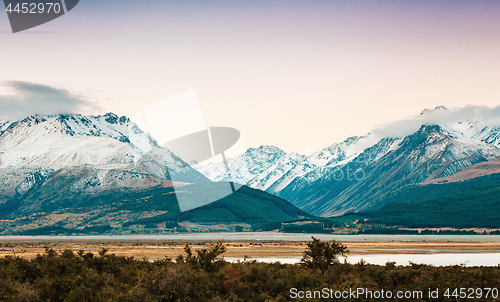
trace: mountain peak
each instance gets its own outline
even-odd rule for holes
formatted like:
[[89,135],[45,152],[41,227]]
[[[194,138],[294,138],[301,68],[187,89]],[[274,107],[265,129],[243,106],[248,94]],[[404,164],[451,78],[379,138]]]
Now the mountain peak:
[[416,135],[422,133],[428,135],[426,134],[437,133],[442,133],[443,131],[442,127],[440,125],[434,124],[423,124],[416,133],[415,133],[411,135]]
[[444,110],[448,110],[445,106],[439,105],[441,106],[438,106],[433,109],[429,109],[427,108],[423,110],[420,114],[421,115],[426,114],[432,112]]
[[32,122],[36,124],[38,124],[42,122],[45,122],[46,120],[47,119],[42,116],[36,115],[31,115],[33,116],[29,116],[20,121],[20,123],[28,123]]
[[279,148],[272,145],[263,145],[257,148],[251,148],[246,151],[246,153],[255,153],[253,152],[269,154],[282,153],[284,154],[285,152],[280,149]]
[[[120,118],[117,114],[110,112],[109,112],[102,116],[105,120],[107,122],[111,124],[116,124],[118,123],[123,124],[129,121],[129,119],[125,116],[121,116]],[[99,117],[101,117],[100,115]]]

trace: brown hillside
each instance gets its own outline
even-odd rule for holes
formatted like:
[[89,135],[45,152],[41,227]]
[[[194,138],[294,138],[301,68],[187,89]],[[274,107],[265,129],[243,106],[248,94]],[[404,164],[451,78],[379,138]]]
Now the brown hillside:
[[490,161],[484,162],[479,163],[471,166],[453,175],[446,177],[426,181],[421,184],[436,184],[450,182],[457,182],[488,175],[500,173],[500,157]]

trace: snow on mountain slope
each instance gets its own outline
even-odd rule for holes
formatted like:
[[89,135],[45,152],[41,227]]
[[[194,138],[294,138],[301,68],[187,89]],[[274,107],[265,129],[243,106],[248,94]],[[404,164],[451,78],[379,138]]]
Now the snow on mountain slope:
[[366,149],[354,159],[342,165],[319,167],[300,178],[296,179],[278,193],[277,195],[288,200],[297,206],[315,215],[322,215],[321,211],[327,202],[344,191],[357,182],[366,177],[366,168],[374,164],[393,150],[397,150],[403,139],[386,138],[381,140],[373,146]]
[[212,181],[232,181],[250,186],[250,187],[265,190],[269,188],[285,174],[293,170],[300,174],[300,170],[315,167],[310,165],[298,167],[306,161],[306,157],[295,153],[286,153],[277,147],[271,146],[262,146],[255,149],[249,149],[243,154],[233,158],[228,159],[228,164],[231,175],[229,175],[223,163],[211,163],[207,165],[199,164],[192,166]]
[[448,126],[449,128],[459,132],[465,136],[493,145],[500,148],[500,127],[498,126],[485,125],[485,124],[476,120],[471,121],[460,122],[454,123]]
[[439,106],[434,109],[426,109],[419,115],[432,114],[441,114],[442,121],[437,120],[429,124],[437,124],[442,128],[450,132],[457,132],[466,137],[473,138],[495,146],[500,148],[500,126],[498,122],[486,121],[481,120],[481,118],[475,117],[473,111],[470,117],[458,120],[452,117],[454,113],[443,106]]
[[486,126],[479,132],[472,137],[476,138],[481,140],[487,143],[495,146],[500,148],[500,127],[492,127]]
[[[67,115],[45,116],[32,116],[17,122],[0,122],[0,186],[4,191],[4,195],[11,196],[17,194],[23,194],[34,185],[44,181],[55,171],[69,167],[87,167],[93,169],[101,180],[107,177],[106,174],[117,176],[117,186],[122,179],[123,185],[130,185],[130,180],[115,171],[123,171],[129,173],[141,173],[154,176],[160,179],[170,179],[171,174],[176,174],[176,178],[188,182],[204,182],[208,180],[168,150],[158,146],[156,142],[141,130],[125,116],[119,117],[111,113],[100,116]],[[83,190],[89,187],[81,186]]]
[[[126,117],[118,118],[115,114],[109,114],[97,117],[76,115],[63,115],[44,117],[37,116],[29,117],[19,122],[12,123],[0,136],[0,168],[19,165],[36,167],[43,166],[50,166],[56,169],[64,166],[88,164],[92,165],[119,164],[130,163],[132,157],[139,154],[134,145],[130,144],[129,138],[131,130],[135,130],[139,135],[141,140],[148,144],[156,147],[155,142],[137,128]],[[115,149],[120,149],[120,153],[126,157],[109,158],[117,153]]]
[[336,143],[324,149],[314,153],[308,156],[307,161],[319,167],[326,166],[331,166],[340,165],[348,162],[363,152],[363,150],[375,144],[377,142],[375,141],[370,142],[369,138],[370,134],[363,136],[357,136],[351,137],[340,143]]
[[296,179],[302,178],[318,168],[316,166],[306,161],[305,161],[296,165],[281,175],[278,179],[274,181],[272,185],[267,188],[267,191],[274,194],[278,193],[286,187],[292,182]]
[[339,165],[354,158],[364,150],[370,143],[367,136],[362,137],[353,137],[349,138],[343,142],[334,144],[331,146],[307,156],[294,153],[287,153],[276,147],[272,146],[263,146],[249,149],[243,154],[234,158],[228,159],[228,164],[231,175],[230,177],[224,165],[220,163],[211,163],[207,165],[197,164],[192,166],[212,181],[232,181],[250,186],[250,187],[267,191],[271,193],[276,193],[284,188],[295,179],[303,177],[307,174],[317,169],[318,167]]
[[199,164],[192,166],[212,181],[228,181],[232,180],[241,184],[245,184],[253,188],[264,190],[271,193],[276,194],[295,180],[307,177],[307,181],[313,181],[323,175],[324,167],[334,167],[343,165],[354,159],[366,149],[376,143],[369,134],[361,137],[357,136],[351,137],[340,143],[336,143],[326,148],[307,156],[294,153],[286,153],[277,147],[271,146],[264,146],[254,149],[249,149],[244,154],[228,160],[229,169],[231,174],[230,178],[224,165],[211,163],[207,165]]

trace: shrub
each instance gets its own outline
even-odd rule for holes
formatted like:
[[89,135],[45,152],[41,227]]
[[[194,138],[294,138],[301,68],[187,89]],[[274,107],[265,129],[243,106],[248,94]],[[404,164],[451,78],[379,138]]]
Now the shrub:
[[331,243],[326,242],[322,242],[318,239],[313,236],[313,241],[307,244],[308,250],[305,251],[302,260],[301,258],[301,263],[309,268],[313,268],[318,269],[325,270],[329,267],[339,263],[338,256],[340,255],[344,256],[349,252],[346,246],[339,242],[334,240],[331,241]]
[[226,251],[226,248],[222,245],[222,241],[218,241],[214,247],[210,250],[205,248],[196,250],[197,256],[193,256],[190,245],[186,244],[184,249],[187,255],[186,260],[187,263],[194,267],[200,268],[210,273],[215,271],[221,268],[225,263],[223,259],[218,257]]

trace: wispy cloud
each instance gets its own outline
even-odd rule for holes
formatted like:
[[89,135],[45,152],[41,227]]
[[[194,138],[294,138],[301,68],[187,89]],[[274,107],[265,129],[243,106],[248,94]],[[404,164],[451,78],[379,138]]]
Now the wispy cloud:
[[500,126],[500,106],[492,107],[494,108],[483,106],[473,106],[471,105],[460,108],[450,109],[442,109],[432,110],[419,115],[412,119],[396,121],[379,127],[373,130],[371,134],[377,137],[403,137],[416,132],[422,125],[427,124],[447,125],[450,126],[459,122],[476,121],[483,125],[494,126]]
[[0,94],[0,119],[7,120],[18,120],[31,115],[48,115],[74,113],[92,113],[99,109],[97,105],[86,97],[61,88],[52,86],[20,81],[8,81],[1,84],[10,93],[6,94]]

